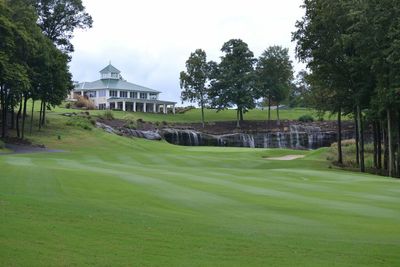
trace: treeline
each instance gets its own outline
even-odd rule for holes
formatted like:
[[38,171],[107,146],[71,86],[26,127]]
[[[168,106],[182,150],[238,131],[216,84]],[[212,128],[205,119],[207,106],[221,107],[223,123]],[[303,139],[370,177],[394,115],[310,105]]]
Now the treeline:
[[237,127],[244,118],[244,113],[256,107],[257,100],[262,99],[268,107],[268,121],[270,121],[271,104],[277,105],[278,124],[279,122],[279,104],[287,98],[294,85],[293,82],[293,66],[288,54],[288,49],[277,46],[273,46],[266,49],[258,59],[254,57],[254,55],[246,43],[239,39],[231,39],[222,46],[221,50],[223,54],[219,63],[212,61],[207,61],[206,52],[201,49],[198,49],[192,53],[186,63],[186,71],[180,72],[180,81],[182,90],[181,95],[182,101],[196,102],[201,107],[202,115],[202,122],[204,128],[204,107],[210,107],[219,110],[230,108],[236,108],[237,112]]
[[[373,167],[376,172],[387,175],[400,177],[400,19],[400,1],[396,0],[363,1],[353,0],[333,1],[329,0],[305,0],[303,6],[306,12],[304,17],[296,23],[296,30],[293,34],[293,39],[297,44],[296,53],[298,58],[307,64],[309,72],[304,78],[310,86],[307,91],[307,97],[310,101],[311,105],[321,111],[328,111],[337,114],[338,125],[341,126],[341,116],[345,114],[353,117],[356,130],[357,155],[355,159],[361,171],[365,172],[364,148],[366,133],[371,134],[374,146]],[[338,163],[342,165],[343,161],[341,146],[341,127],[338,129]]]
[[16,129],[17,136],[23,139],[25,134],[28,100],[32,101],[30,124],[32,130],[34,105],[36,101],[40,101],[40,112],[38,125],[39,129],[46,123],[46,110],[52,106],[60,104],[67,94],[73,87],[68,65],[70,58],[68,54],[74,50],[70,41],[73,31],[76,27],[81,28],[91,27],[92,19],[86,12],[80,0],[66,0],[62,1],[52,0],[0,0],[0,108],[1,138],[8,137],[8,129]]

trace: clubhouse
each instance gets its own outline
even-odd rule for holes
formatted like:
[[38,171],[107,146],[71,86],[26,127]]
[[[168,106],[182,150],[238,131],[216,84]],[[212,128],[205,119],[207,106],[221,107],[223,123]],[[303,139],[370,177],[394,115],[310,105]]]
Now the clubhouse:
[[70,99],[75,99],[79,96],[83,96],[92,101],[98,109],[114,109],[126,111],[141,112],[163,113],[166,114],[169,110],[175,113],[175,108],[176,102],[159,100],[159,95],[161,92],[156,90],[128,82],[121,77],[121,72],[110,64],[100,71],[101,79],[91,82],[87,82],[77,83],[69,96]]

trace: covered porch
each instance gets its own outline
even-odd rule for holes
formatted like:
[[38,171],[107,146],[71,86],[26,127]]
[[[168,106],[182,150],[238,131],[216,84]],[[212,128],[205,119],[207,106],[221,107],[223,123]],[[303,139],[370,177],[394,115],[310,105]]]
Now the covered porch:
[[155,113],[160,113],[167,114],[169,109],[175,115],[175,108],[176,102],[156,100],[133,99],[127,98],[113,98],[107,100],[109,109],[116,109],[126,111],[136,112]]

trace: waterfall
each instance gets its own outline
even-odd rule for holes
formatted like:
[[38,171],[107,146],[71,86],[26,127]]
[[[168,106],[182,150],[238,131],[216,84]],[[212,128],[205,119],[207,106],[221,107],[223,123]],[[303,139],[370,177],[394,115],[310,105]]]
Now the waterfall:
[[304,127],[308,137],[308,149],[314,149],[312,148],[321,146],[321,144],[323,139],[323,135],[321,132],[321,128],[319,127],[311,126],[307,126],[305,127]]
[[190,146],[199,146],[201,142],[201,136],[197,132],[190,130],[185,130],[184,133],[187,134]]
[[243,147],[246,147],[255,148],[255,144],[254,137],[253,135],[245,134],[241,134],[242,143]]
[[[294,148],[299,148],[301,147],[300,143],[299,130],[299,126],[297,125],[290,125],[290,129],[291,147]],[[295,138],[295,140],[293,140],[293,135]]]
[[269,143],[269,133],[266,133],[264,136],[263,148],[268,148],[269,146],[268,141]]
[[283,133],[279,132],[277,134],[278,148],[282,148],[282,134]]

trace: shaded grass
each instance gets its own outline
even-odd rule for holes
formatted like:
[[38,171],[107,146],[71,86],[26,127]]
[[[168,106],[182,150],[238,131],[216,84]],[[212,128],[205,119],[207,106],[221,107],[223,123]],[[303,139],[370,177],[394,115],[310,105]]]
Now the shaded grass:
[[[71,266],[75,265],[106,266],[312,266],[398,266],[400,246],[400,182],[392,179],[330,169],[326,160],[327,148],[314,151],[301,151],[241,148],[183,147],[139,139],[129,139],[109,134],[97,129],[86,131],[76,126],[66,126],[67,118],[50,112],[48,127],[30,137],[34,142],[43,143],[52,148],[65,149],[67,153],[0,156],[0,266]],[[306,158],[290,161],[269,161],[262,157],[282,156],[291,154],[305,154]]]

